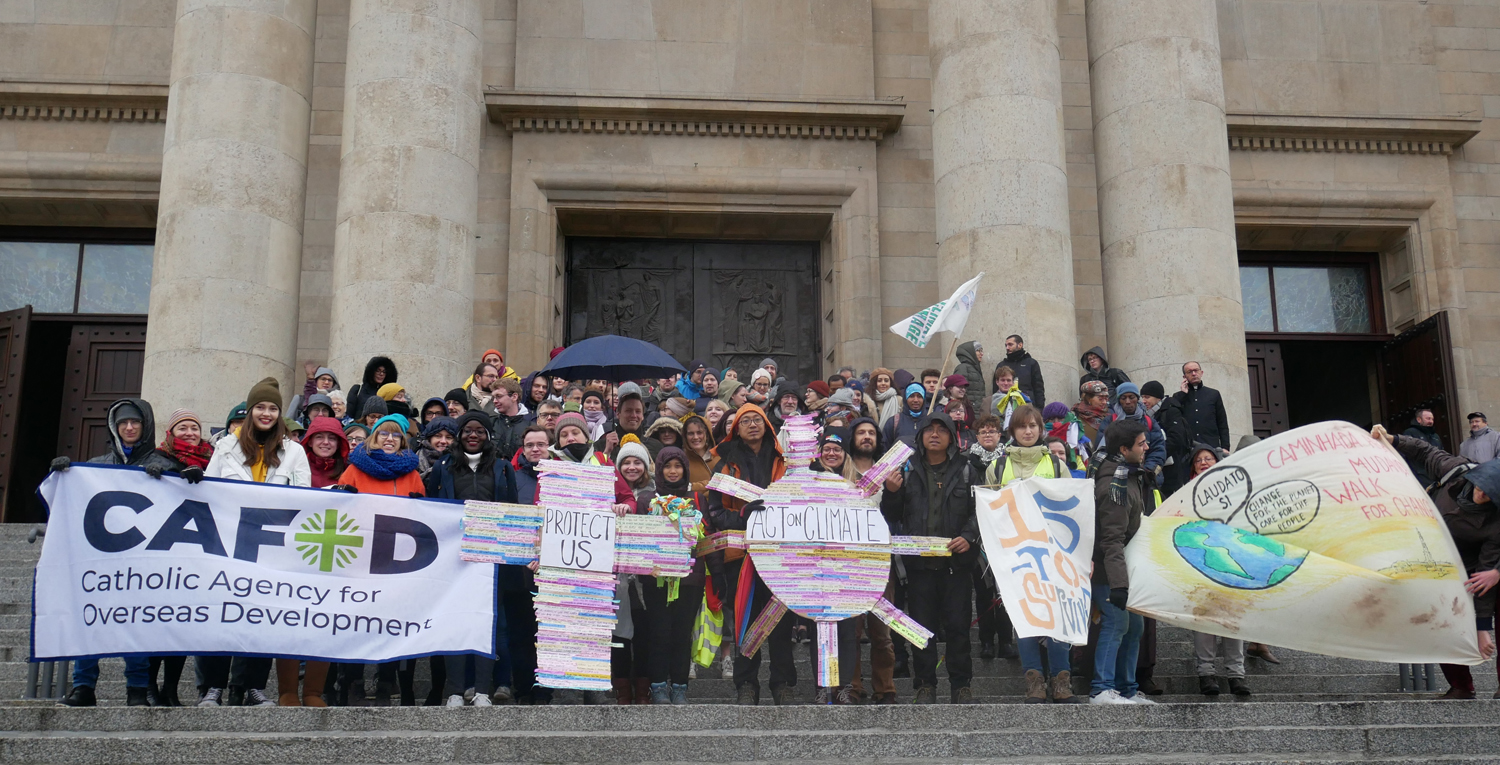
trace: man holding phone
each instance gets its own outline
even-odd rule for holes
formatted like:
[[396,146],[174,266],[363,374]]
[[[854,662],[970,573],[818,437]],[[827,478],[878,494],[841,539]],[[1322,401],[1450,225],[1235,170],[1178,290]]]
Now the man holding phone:
[[1203,369],[1198,361],[1187,361],[1182,368],[1183,376],[1178,393],[1172,397],[1185,415],[1194,442],[1226,450],[1231,446],[1227,415],[1220,392],[1203,384]]

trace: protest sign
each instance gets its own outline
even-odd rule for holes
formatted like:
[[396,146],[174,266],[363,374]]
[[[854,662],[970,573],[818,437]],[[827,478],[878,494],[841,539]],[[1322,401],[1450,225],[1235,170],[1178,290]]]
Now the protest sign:
[[1147,518],[1126,550],[1131,610],[1173,625],[1214,634],[1354,659],[1411,663],[1443,662],[1469,664],[1479,662],[1472,597],[1464,590],[1465,570],[1444,523],[1404,461],[1386,442],[1347,422],[1323,422],[1294,429],[1239,451],[1184,486]]
[[1030,479],[1015,482],[1000,490],[975,488],[975,504],[985,551],[1016,633],[1021,637],[1050,637],[1075,645],[1087,644],[1092,591],[1091,580],[1095,522],[1092,481],[1080,479]]
[[67,471],[50,474],[39,490],[50,511],[48,531],[36,571],[33,622],[34,659],[53,660],[92,656],[226,653],[373,663],[432,654],[494,651],[495,568],[459,560],[461,505],[444,502],[210,479],[191,486],[177,477],[149,478],[141,469],[77,464]]
[[746,535],[747,542],[811,542],[841,544],[891,544],[889,528],[878,507],[866,505],[812,504],[779,504],[765,503],[763,510],[752,514],[747,524]]
[[614,569],[615,535],[616,518],[611,511],[603,509],[547,506],[545,510],[544,522],[541,537],[540,564],[545,567],[612,573]]

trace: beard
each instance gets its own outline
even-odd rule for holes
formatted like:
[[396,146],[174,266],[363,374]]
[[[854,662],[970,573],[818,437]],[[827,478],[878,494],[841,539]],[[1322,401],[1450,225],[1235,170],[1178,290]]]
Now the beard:
[[875,455],[875,447],[872,443],[867,449],[860,441],[856,440],[851,446],[850,453],[852,457],[863,459],[872,459]]

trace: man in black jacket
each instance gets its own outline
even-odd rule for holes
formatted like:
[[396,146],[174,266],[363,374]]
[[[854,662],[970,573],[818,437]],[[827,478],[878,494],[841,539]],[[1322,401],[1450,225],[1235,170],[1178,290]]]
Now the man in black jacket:
[[[1431,409],[1423,409],[1417,411],[1413,418],[1411,426],[1401,436],[1424,442],[1439,450],[1443,450],[1443,443],[1434,426],[1435,422],[1435,416]],[[1440,475],[1431,475],[1426,469],[1426,464],[1420,459],[1407,458],[1407,463],[1418,480],[1424,488],[1440,478]]]
[[977,341],[967,341],[956,347],[956,363],[953,374],[963,376],[970,383],[965,396],[972,412],[984,411],[985,394],[982,383],[984,376],[982,369],[984,354],[983,345]]
[[1174,397],[1165,397],[1164,386],[1158,381],[1152,380],[1141,386],[1140,403],[1146,407],[1147,414],[1153,417],[1165,436],[1167,462],[1161,471],[1162,479],[1161,490],[1164,497],[1169,496],[1185,483],[1189,472],[1189,456],[1193,446],[1193,435],[1178,399]]
[[1186,418],[1194,442],[1226,450],[1230,449],[1230,434],[1227,416],[1220,392],[1203,384],[1203,369],[1197,361],[1188,361],[1182,366],[1183,378],[1180,391],[1172,396]]
[[[1032,405],[1040,410],[1046,406],[1045,387],[1042,370],[1039,363],[1025,350],[1024,341],[1021,336],[1013,334],[1007,337],[1005,341],[1006,354],[1004,364],[1014,370],[1018,387],[1024,395],[1030,399]],[[992,395],[999,390],[991,390]]]
[[[969,460],[958,452],[955,424],[946,413],[934,413],[919,423],[916,451],[903,472],[888,478],[880,507],[895,533],[949,538],[950,557],[903,557],[908,574],[907,599],[912,617],[933,633],[942,628],[947,641],[945,656],[949,674],[952,703],[974,703],[969,685],[973,675],[970,636],[972,595],[971,570],[978,555],[979,533],[972,487],[979,479]],[[935,638],[915,653],[914,704],[936,704],[938,650]]]
[[495,384],[493,402],[497,413],[493,421],[494,433],[494,449],[503,460],[509,461],[520,448],[524,432],[530,423],[527,413],[522,409],[520,400],[521,392],[520,385],[513,380],[501,379]]

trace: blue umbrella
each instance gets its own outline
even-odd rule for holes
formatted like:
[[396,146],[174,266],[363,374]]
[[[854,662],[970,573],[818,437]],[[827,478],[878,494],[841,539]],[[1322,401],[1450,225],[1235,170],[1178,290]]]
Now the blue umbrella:
[[571,380],[599,379],[620,382],[631,380],[664,378],[686,373],[685,368],[672,357],[656,345],[640,340],[614,335],[602,335],[583,340],[570,346],[552,360],[539,374]]

